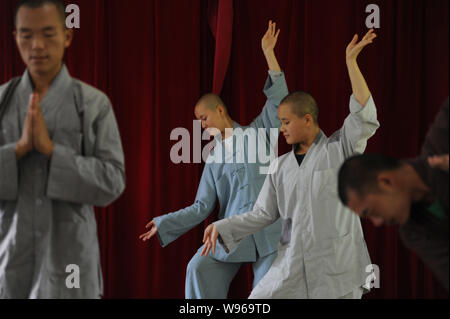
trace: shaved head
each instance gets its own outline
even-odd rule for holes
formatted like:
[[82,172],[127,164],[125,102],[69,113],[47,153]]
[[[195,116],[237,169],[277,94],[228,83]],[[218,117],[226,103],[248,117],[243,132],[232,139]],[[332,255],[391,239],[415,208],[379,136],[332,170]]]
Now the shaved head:
[[196,108],[199,106],[203,106],[207,108],[208,109],[215,111],[217,107],[217,106],[221,105],[227,113],[227,109],[224,102],[222,100],[218,95],[211,93],[210,93],[201,97],[199,101],[197,103]]
[[225,130],[228,128],[233,128],[234,124],[233,120],[229,117],[226,106],[222,100],[218,95],[210,93],[205,95],[200,98],[195,107],[194,112],[197,119],[201,121],[202,128],[210,133],[211,136],[215,136],[219,133],[221,133],[223,138],[227,137]]
[[285,104],[290,106],[293,113],[297,115],[298,117],[302,118],[309,113],[313,119],[315,124],[318,125],[318,121],[319,111],[317,104],[314,98],[308,93],[302,91],[298,91],[291,94],[286,97],[282,100],[281,104]]

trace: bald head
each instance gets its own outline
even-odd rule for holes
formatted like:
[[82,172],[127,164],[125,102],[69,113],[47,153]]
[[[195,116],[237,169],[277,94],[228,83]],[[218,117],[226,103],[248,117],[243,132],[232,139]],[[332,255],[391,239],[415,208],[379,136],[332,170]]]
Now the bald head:
[[222,106],[224,109],[226,113],[228,113],[225,105],[221,98],[217,95],[212,93],[210,93],[201,97],[199,101],[197,103],[196,108],[200,106],[202,106],[210,110],[215,111],[218,106]]
[[319,111],[317,104],[314,98],[308,93],[302,91],[298,91],[291,94],[286,97],[282,100],[281,104],[290,105],[292,112],[301,118],[308,114],[310,114],[313,119],[315,124],[318,125],[318,121]]
[[219,133],[221,133],[223,138],[227,137],[226,130],[228,128],[233,128],[234,124],[233,120],[229,116],[226,107],[221,98],[217,95],[211,93],[205,95],[198,101],[194,111],[196,118],[201,121],[202,128],[209,132],[211,136],[215,136]]

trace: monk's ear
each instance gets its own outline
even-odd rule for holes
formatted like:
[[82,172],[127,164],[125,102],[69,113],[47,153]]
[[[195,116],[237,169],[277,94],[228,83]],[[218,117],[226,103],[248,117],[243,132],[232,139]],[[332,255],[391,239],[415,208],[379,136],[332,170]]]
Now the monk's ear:
[[392,172],[388,171],[383,171],[378,174],[378,175],[376,179],[378,188],[382,190],[387,191],[391,190],[395,187],[396,183],[394,175]]
[[312,126],[314,124],[314,120],[313,118],[310,114],[306,114],[304,117],[304,118],[306,121],[308,126]]
[[65,35],[65,48],[67,49],[71,44],[74,36],[74,32],[72,28],[69,28],[64,31]]
[[216,109],[217,109],[217,110],[221,116],[225,116],[226,112],[224,107],[222,105],[218,105]]

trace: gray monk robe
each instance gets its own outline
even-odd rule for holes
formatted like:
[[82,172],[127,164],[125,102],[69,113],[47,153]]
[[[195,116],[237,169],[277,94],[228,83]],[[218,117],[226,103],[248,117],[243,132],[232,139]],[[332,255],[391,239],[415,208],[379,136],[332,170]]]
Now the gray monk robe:
[[[24,74],[11,99],[1,123],[0,140],[0,298],[99,298],[102,293],[102,282],[98,239],[93,205],[106,206],[121,194],[125,186],[124,159],[119,132],[110,102],[102,92],[70,77],[64,65],[41,103],[44,118],[54,145],[54,153],[50,159],[34,150],[18,161],[15,152],[15,145],[20,138],[27,112],[29,96],[32,92],[32,85],[28,72]],[[76,280],[77,271],[70,264],[79,268],[79,289]],[[0,86],[0,99],[8,85]]]
[[295,150],[282,156],[271,166],[272,174],[268,175],[254,207],[253,211],[222,220],[214,223],[220,235],[219,241],[226,251],[232,252],[241,240],[250,234],[272,223],[279,218],[282,220],[282,233],[278,248],[278,255],[267,273],[253,290],[250,298],[340,298],[352,293],[364,285],[367,277],[366,268],[371,262],[365,242],[359,217],[343,207],[337,195],[337,171],[347,157],[364,152],[367,140],[374,134],[379,125],[374,101],[371,96],[365,107],[361,106],[352,95],[350,102],[350,114],[346,119],[342,128],[328,138],[321,130],[299,167],[295,154]]

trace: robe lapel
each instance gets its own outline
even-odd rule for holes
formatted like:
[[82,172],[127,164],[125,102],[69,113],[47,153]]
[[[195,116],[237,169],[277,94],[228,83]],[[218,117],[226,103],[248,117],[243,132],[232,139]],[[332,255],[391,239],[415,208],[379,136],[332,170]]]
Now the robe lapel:
[[302,180],[302,177],[305,177],[304,171],[312,168],[315,163],[315,159],[317,159],[318,154],[321,148],[321,144],[325,141],[326,137],[321,129],[318,135],[306,154],[300,166],[298,164],[295,154],[297,145],[293,146],[293,148],[288,157],[286,169],[290,172],[287,181],[295,188],[296,184]]
[[[305,169],[310,169],[315,163],[322,146],[326,139],[326,135],[324,134],[322,130],[321,129],[318,135],[306,154],[306,155],[301,164],[299,168],[300,170]],[[296,146],[293,147],[292,155],[293,161],[294,159],[296,163],[295,152]]]
[[63,65],[59,73],[53,81],[47,93],[41,102],[41,105],[44,115],[60,105],[67,96],[67,91],[72,89],[72,80],[67,69],[65,65]]

